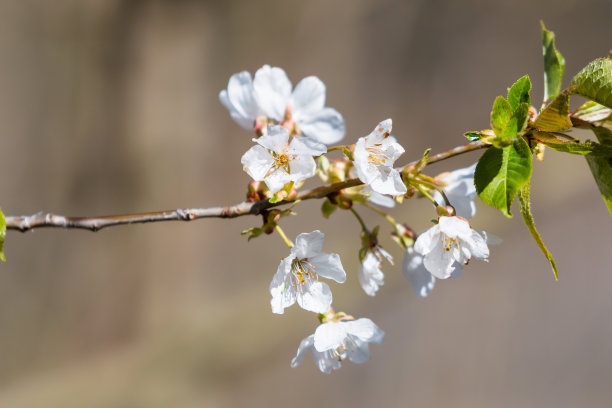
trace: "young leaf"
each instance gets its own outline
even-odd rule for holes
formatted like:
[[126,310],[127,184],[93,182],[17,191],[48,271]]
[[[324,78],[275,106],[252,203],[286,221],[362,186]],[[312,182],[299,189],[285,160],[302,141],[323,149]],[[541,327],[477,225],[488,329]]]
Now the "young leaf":
[[6,223],[4,215],[0,209],[0,260],[5,261],[6,261],[4,253],[3,248],[6,232]]
[[500,210],[506,217],[511,218],[511,206],[515,196],[520,189],[529,182],[532,170],[532,159],[529,147],[523,138],[518,138],[512,144],[501,149],[492,147],[485,152],[479,161],[475,170],[475,187],[482,201]]
[[555,97],[559,92],[561,88],[562,78],[565,66],[565,61],[562,55],[555,47],[555,36],[554,32],[547,30],[543,22],[541,21],[543,54],[544,58],[544,100],[545,102]]
[[[612,156],[605,157],[589,155],[586,159],[607,207],[612,216]],[[606,128],[600,127],[596,127],[592,129],[603,146],[612,146],[612,131]]]
[[591,122],[595,122],[602,121],[612,116],[612,109],[606,107],[602,105],[592,101],[587,101],[572,114],[572,116],[583,120]]
[[481,132],[475,131],[469,131],[464,133],[464,137],[471,141],[475,141],[480,140],[481,136]]
[[512,116],[513,109],[506,99],[501,96],[499,96],[495,99],[491,114],[491,125],[496,135],[500,139],[505,139],[505,132],[508,125]]
[[526,103],[529,108],[531,103],[530,98],[530,92],[532,85],[529,76],[525,75],[515,82],[508,92],[507,99],[514,112],[521,103]]
[[606,58],[600,58],[591,62],[576,75],[572,80],[571,84],[576,86],[574,93],[589,99],[607,107],[612,109],[612,59]]
[[600,144],[589,141],[582,143],[577,140],[573,141],[565,140],[559,138],[553,134],[540,132],[534,132],[533,137],[535,141],[542,143],[546,146],[558,151],[580,155],[590,155],[600,157],[612,157],[612,145]]
[[536,129],[547,132],[562,131],[572,128],[572,123],[569,116],[569,94],[573,88],[567,88],[569,89],[557,95],[553,101],[540,113],[534,125]]
[[323,202],[321,208],[322,215],[326,218],[329,218],[333,212],[337,209],[337,205],[336,205],[332,203],[327,198],[323,200]]
[[520,210],[524,221],[534,239],[541,250],[548,260],[552,268],[556,280],[558,280],[558,271],[553,257],[545,245],[540,235],[535,226],[534,220],[530,210],[530,189],[529,184],[526,184],[520,191],[518,196],[520,205]]

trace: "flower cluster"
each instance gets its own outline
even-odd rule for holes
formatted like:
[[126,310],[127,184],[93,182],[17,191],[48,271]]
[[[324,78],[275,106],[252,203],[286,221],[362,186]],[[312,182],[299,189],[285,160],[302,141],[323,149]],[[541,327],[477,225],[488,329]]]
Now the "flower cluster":
[[[359,255],[360,264],[357,277],[367,296],[375,296],[384,284],[383,260],[393,266],[393,256],[378,243],[378,226],[370,231],[354,207],[358,204],[377,212],[394,226],[393,238],[405,251],[403,272],[419,297],[426,297],[434,288],[435,280],[458,276],[472,258],[488,260],[487,234],[474,231],[467,220],[475,215],[474,165],[432,178],[421,174],[422,166],[398,169],[393,166],[405,150],[391,134],[392,119],[383,120],[368,135],[358,138],[354,145],[327,147],[345,138],[345,125],[342,116],[334,109],[325,106],[325,85],[316,77],[310,76],[300,81],[294,89],[282,68],[265,65],[253,75],[244,71],[231,76],[226,90],[219,93],[219,99],[239,125],[254,132],[253,145],[241,158],[243,169],[252,179],[247,196],[254,200],[262,199],[296,201],[297,191],[304,181],[318,174],[325,183],[345,183],[356,177],[362,184],[337,190],[326,196],[322,209],[324,216],[328,217],[338,208],[351,211],[360,223],[362,245]],[[318,230],[297,235],[294,244],[284,233],[278,223],[280,217],[291,214],[291,209],[266,213],[264,227],[244,231],[253,237],[276,230],[290,249],[289,255],[281,260],[269,286],[272,313],[281,314],[296,302],[304,310],[316,313],[320,324],[313,334],[303,339],[291,364],[297,367],[309,350],[320,372],[328,373],[339,368],[345,359],[360,364],[369,359],[369,343],[382,343],[386,334],[368,318],[356,319],[343,312],[335,313],[332,308],[333,298],[331,288],[322,277],[342,284],[348,277],[339,255],[323,252],[324,234]],[[400,224],[380,208],[393,208],[395,204],[413,196],[417,192],[431,200],[439,216],[434,226],[417,236],[404,224]],[[342,151],[344,158],[326,158],[333,151]]]

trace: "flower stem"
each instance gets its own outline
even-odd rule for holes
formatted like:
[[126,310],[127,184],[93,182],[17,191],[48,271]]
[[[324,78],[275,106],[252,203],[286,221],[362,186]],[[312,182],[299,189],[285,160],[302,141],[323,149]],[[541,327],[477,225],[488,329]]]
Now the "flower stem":
[[428,199],[429,199],[432,204],[436,207],[438,206],[437,202],[435,200],[422,186],[417,183],[415,183],[414,186],[420,193]]
[[351,150],[346,146],[335,146],[327,149],[327,151],[328,153],[334,151],[342,151],[347,158],[352,161],[353,159],[353,155]]
[[294,246],[293,242],[288,238],[282,229],[278,224],[274,224],[276,225],[274,227],[277,232],[284,242],[289,248],[293,248]]
[[367,202],[361,204],[366,207],[375,212],[381,216],[393,226],[396,231],[397,233],[398,231],[397,224],[398,226],[398,224],[396,220],[390,215],[378,208],[374,205]]
[[368,232],[367,227],[366,227],[364,222],[360,215],[358,214],[354,208],[350,208],[350,210],[358,220],[363,232]]

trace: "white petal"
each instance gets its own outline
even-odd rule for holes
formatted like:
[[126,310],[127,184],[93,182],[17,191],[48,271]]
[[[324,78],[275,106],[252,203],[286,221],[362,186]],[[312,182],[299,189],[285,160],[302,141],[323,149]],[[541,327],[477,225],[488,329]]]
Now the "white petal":
[[305,284],[302,289],[303,293],[298,290],[297,293],[297,303],[304,309],[316,313],[325,313],[330,309],[332,302],[332,294],[330,288],[326,283],[315,281],[315,282]]
[[472,233],[469,223],[465,220],[461,218],[454,216],[444,216],[439,218],[440,232],[449,237],[454,238],[458,237],[462,239],[470,239]]
[[341,114],[334,109],[329,107],[323,109],[312,115],[302,118],[297,121],[300,132],[305,135],[317,141],[328,145],[337,143],[344,138],[346,131],[345,123]]
[[324,237],[324,233],[320,232],[318,229],[310,233],[303,233],[299,234],[296,238],[295,246],[291,250],[292,254],[295,254],[296,258],[302,259],[314,257],[322,252]]
[[329,323],[324,323],[318,326],[314,334],[314,347],[317,351],[321,352],[339,347],[347,335],[346,330],[342,323],[334,322],[327,322]]
[[484,259],[488,258],[489,254],[489,250],[486,242],[484,238],[476,231],[472,230],[472,239],[468,243],[473,256],[480,259]]
[[422,256],[414,251],[413,248],[408,248],[406,251],[403,263],[403,272],[405,277],[407,278],[417,295],[424,298],[433,290],[435,283],[435,277],[424,268]]
[[263,114],[280,122],[284,119],[285,112],[289,102],[292,85],[283,69],[276,67],[272,67],[265,65],[256,72],[253,82],[254,96],[260,109]]
[[370,251],[368,251],[359,269],[358,278],[362,288],[367,295],[374,296],[379,289],[384,283],[384,274],[380,268],[380,260]]
[[250,73],[243,71],[232,76],[228,83],[227,91],[220,91],[219,98],[222,103],[230,112],[231,117],[241,126],[247,129],[253,129],[255,118],[257,117],[259,109],[254,96],[253,86]]
[[375,128],[369,135],[365,137],[367,145],[379,144],[383,142],[390,134],[392,129],[392,119],[386,119],[378,124]]
[[326,88],[323,82],[316,76],[310,76],[301,80],[296,86],[291,96],[292,117],[297,121],[303,118],[311,116],[324,108],[325,104],[325,100]]
[[336,370],[341,368],[341,364],[339,360],[332,355],[332,351],[328,350],[324,352],[319,352],[312,346],[312,355],[315,362],[320,371],[327,374],[331,373],[332,370]]
[[316,172],[316,163],[312,156],[302,155],[293,157],[289,163],[290,172],[291,180],[297,182],[307,179],[314,176]]
[[422,255],[426,255],[431,252],[436,245],[441,241],[440,230],[439,225],[436,224],[426,231],[418,236],[415,242],[414,246],[414,250]]
[[[368,318],[361,318],[353,321],[343,322],[346,326],[346,332],[351,334],[355,336],[361,340],[367,342],[373,342],[379,344],[384,340],[385,334],[373,321]],[[316,332],[315,335],[316,338]]]
[[272,312],[278,314],[283,314],[285,308],[294,304],[296,300],[296,290],[291,284],[289,277],[290,267],[293,257],[290,256],[282,260],[270,284],[270,293],[272,296],[271,302]]
[[371,188],[375,191],[381,194],[396,195],[402,195],[406,193],[407,189],[401,178],[401,177],[398,171],[394,169],[390,169],[389,173],[380,173],[380,177],[373,180],[370,184]]
[[296,355],[291,362],[291,367],[294,368],[298,366],[301,362],[306,354],[312,347],[314,343],[314,335],[310,335],[302,340],[298,348]]
[[283,169],[277,169],[267,177],[264,180],[270,192],[275,193],[281,189],[289,182],[293,180],[290,174]]
[[[392,197],[385,195],[372,191],[368,199],[371,203],[381,207],[388,208],[394,208],[396,204],[395,200]],[[367,186],[363,191],[364,192],[371,191],[371,187]]]
[[307,137],[301,136],[295,136],[291,142],[288,149],[291,154],[298,155],[303,155],[318,156],[327,152],[327,148],[325,145]]
[[310,263],[315,267],[315,271],[319,276],[333,280],[339,283],[345,282],[346,278],[346,273],[342,265],[339,255],[335,254],[320,253],[310,258]]
[[388,161],[384,164],[391,167],[395,161],[406,151],[399,143],[395,142],[393,136],[390,136],[382,142],[381,151],[388,157]]
[[258,138],[254,138],[253,141],[266,148],[277,153],[283,153],[287,149],[288,145],[289,135],[287,129],[281,126],[275,125],[269,125],[268,128],[267,133],[262,136]]
[[441,241],[439,241],[427,255],[424,255],[424,265],[427,270],[437,278],[442,279],[448,279],[455,268],[452,266],[455,261],[453,257],[445,250]]
[[256,181],[263,181],[267,174],[274,164],[273,158],[267,150],[261,146],[255,145],[244,154],[241,159],[244,171]]
[[367,362],[370,358],[368,343],[361,340],[357,338],[352,338],[355,340],[348,345],[348,358],[354,363],[360,364]]

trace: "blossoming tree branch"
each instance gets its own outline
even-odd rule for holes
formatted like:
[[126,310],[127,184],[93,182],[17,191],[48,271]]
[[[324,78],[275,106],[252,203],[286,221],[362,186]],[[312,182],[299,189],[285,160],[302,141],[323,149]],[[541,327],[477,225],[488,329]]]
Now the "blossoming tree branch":
[[[521,215],[531,235],[549,262],[557,279],[557,267],[535,226],[530,208],[530,183],[533,156],[543,161],[546,147],[561,152],[584,156],[608,208],[612,214],[612,55],[592,61],[571,80],[569,87],[562,88],[565,60],[555,45],[554,34],[541,25],[544,61],[544,93],[542,106],[538,110],[531,103],[531,83],[528,75],[517,80],[509,89],[506,97],[498,96],[493,103],[490,129],[466,132],[464,145],[432,155],[428,150],[414,161],[399,167],[394,166],[405,150],[392,135],[392,119],[382,120],[353,144],[339,144],[345,138],[345,124],[341,113],[325,105],[326,87],[315,75],[302,79],[294,88],[282,68],[264,65],[253,75],[244,71],[231,76],[226,90],[220,91],[219,98],[235,122],[253,135],[253,144],[241,158],[243,169],[253,179],[248,185],[246,201],[234,205],[208,208],[191,208],[136,214],[98,217],[71,217],[41,213],[28,216],[4,216],[0,211],[0,258],[4,261],[3,246],[7,230],[27,230],[44,227],[80,228],[94,231],[114,225],[217,217],[226,218],[257,214],[263,218],[262,224],[242,232],[250,239],[275,232],[288,247],[289,254],[280,262],[269,286],[272,312],[278,314],[297,303],[299,307],[315,314],[319,324],[313,333],[302,340],[290,366],[298,366],[309,351],[321,372],[328,373],[339,368],[345,359],[359,364],[369,359],[369,343],[381,343],[386,335],[370,318],[357,318],[334,309],[332,291],[327,281],[342,284],[348,277],[338,254],[325,252],[323,233],[318,230],[299,234],[294,240],[285,234],[280,224],[283,217],[294,215],[293,209],[304,200],[322,199],[321,212],[326,219],[338,210],[350,211],[361,228],[360,266],[357,277],[366,295],[375,297],[385,278],[382,268],[385,263],[393,264],[393,257],[378,241],[379,227],[368,227],[359,213],[363,210],[375,212],[390,224],[392,237],[404,254],[403,272],[419,297],[426,297],[433,290],[436,280],[459,276],[472,259],[488,260],[491,246],[501,243],[501,239],[487,232],[473,230],[469,220],[476,215],[475,195],[510,219],[512,203],[517,195]],[[415,197],[430,201],[435,219],[430,229],[419,233],[394,219],[386,210]],[[431,177],[424,172],[429,164],[480,149],[486,149],[478,161],[471,166]],[[587,129],[594,134],[596,141],[581,141],[569,133],[574,128]],[[589,100],[571,113],[569,100],[575,94]],[[301,189],[305,180],[319,176],[323,185],[309,190]]]

